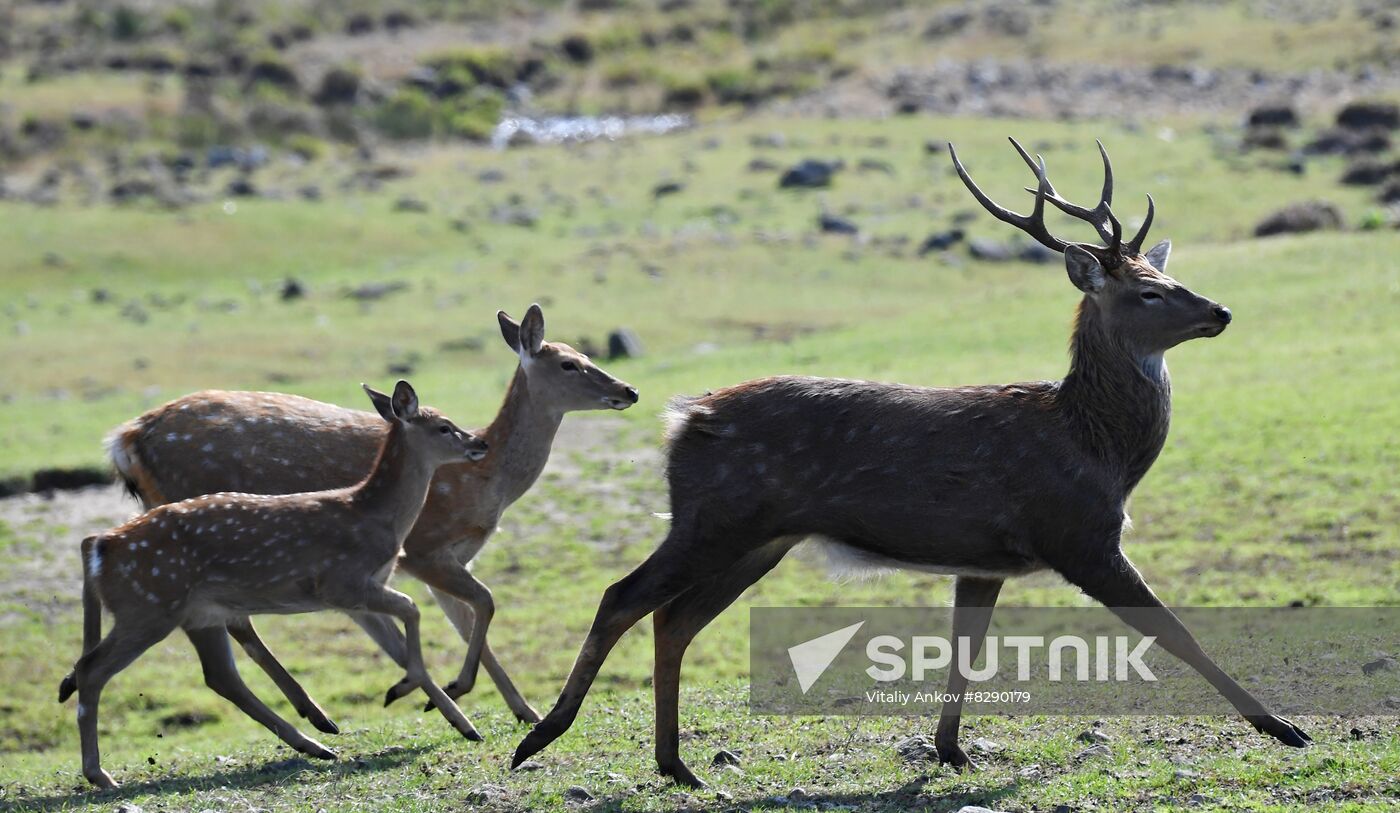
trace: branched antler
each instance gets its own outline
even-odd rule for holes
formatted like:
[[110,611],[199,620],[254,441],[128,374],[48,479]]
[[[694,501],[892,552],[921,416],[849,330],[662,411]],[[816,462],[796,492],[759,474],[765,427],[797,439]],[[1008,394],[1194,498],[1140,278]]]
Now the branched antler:
[[[951,142],[949,146],[955,169],[974,197],[995,217],[1021,229],[1049,248],[1063,252],[1069,243],[1050,234],[1044,222],[1044,203],[1048,200],[1064,213],[1091,224],[1104,242],[1103,246],[1079,244],[1102,259],[1116,264],[1125,255],[1121,224],[1111,210],[1114,180],[1111,162],[1102,142],[1097,142],[1104,166],[1104,182],[1098,204],[1091,208],[1076,205],[1059,196],[1047,176],[1043,158],[1038,155],[1034,159],[1013,137],[1010,142],[1037,178],[1037,187],[1025,189],[1035,195],[1035,205],[1031,216],[1019,215],[997,204],[978,188],[959,160]],[[1156,210],[1152,199],[1148,194],[1148,211],[1140,230],[1126,245],[1129,253],[1139,255]]]

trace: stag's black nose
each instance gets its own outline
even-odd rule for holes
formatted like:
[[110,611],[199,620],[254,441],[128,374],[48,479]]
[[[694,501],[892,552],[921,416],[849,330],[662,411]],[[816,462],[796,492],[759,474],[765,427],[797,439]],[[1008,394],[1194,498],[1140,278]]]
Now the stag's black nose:
[[635,404],[639,402],[639,391],[634,387],[629,386],[625,388],[625,392],[630,401]]
[[1232,319],[1232,312],[1226,307],[1218,305],[1214,307],[1213,312],[1217,319],[1223,324],[1229,324]]

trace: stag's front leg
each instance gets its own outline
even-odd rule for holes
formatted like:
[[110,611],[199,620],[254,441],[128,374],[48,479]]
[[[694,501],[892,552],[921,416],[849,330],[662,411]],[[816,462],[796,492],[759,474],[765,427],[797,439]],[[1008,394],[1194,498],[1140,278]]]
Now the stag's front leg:
[[1071,555],[1053,565],[1061,574],[1091,597],[1103,604],[1145,636],[1153,636],[1163,648],[1190,666],[1215,687],[1257,730],[1293,747],[1306,747],[1312,738],[1287,719],[1274,715],[1258,700],[1219,667],[1201,648],[1188,629],[1156,596],[1126,556],[1116,546],[1108,556]]
[[952,628],[955,659],[949,673],[946,699],[942,709],[935,737],[935,747],[941,764],[947,764],[957,769],[975,770],[977,766],[960,747],[958,742],[962,701],[968,679],[957,666],[964,661],[961,652],[962,647],[970,648],[965,661],[968,665],[974,663],[983,645],[990,620],[1003,580],[972,577],[960,577],[956,580]]

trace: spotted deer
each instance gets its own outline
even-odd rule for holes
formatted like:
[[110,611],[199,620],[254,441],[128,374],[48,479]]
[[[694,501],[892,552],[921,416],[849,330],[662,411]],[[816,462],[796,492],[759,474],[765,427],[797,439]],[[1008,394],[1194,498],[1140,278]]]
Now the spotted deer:
[[[1298,748],[1310,740],[1295,724],[1274,715],[1214,663],[1144,581],[1120,547],[1126,500],[1163,448],[1170,416],[1170,387],[1163,352],[1189,339],[1218,336],[1232,320],[1230,311],[1165,275],[1170,242],[1142,251],[1154,209],[1127,243],[1112,209],[1112,167],[1101,145],[1105,176],[1100,202],[1090,210],[1058,196],[1043,166],[1012,141],[1037,178],[1031,215],[1018,215],[994,203],[976,186],[949,145],[955,169],[971,193],[990,213],[1064,255],[1068,276],[1082,295],[1073,329],[1070,370],[1062,381],[938,389],[862,381],[787,376],[755,380],[670,404],[667,470],[672,520],[668,536],[640,566],[606,590],[589,632],[554,708],[519,744],[512,763],[518,765],[567,732],[610,649],[627,629],[652,612],[654,629],[655,756],[660,772],[685,785],[703,785],[679,755],[678,696],[682,657],[696,634],[804,539],[817,538],[840,561],[866,567],[902,568],[955,575],[953,640],[972,643],[953,662],[975,662],[1004,579],[1050,568],[1202,674],[1258,730]],[[953,669],[934,741],[940,761],[962,769],[975,767],[957,741],[965,677]],[[1071,243],[1052,235],[1043,221],[1047,203],[1094,226],[1104,245]]]
[[[405,627],[404,660],[409,679],[465,738],[480,739],[479,733],[447,694],[431,680],[422,663],[418,611],[412,599],[387,585],[407,536],[424,504],[434,472],[446,463],[483,458],[488,442],[461,430],[435,410],[421,406],[409,382],[399,381],[391,397],[364,387],[387,427],[368,472],[353,486],[324,491],[273,496],[238,493],[217,493],[155,507],[116,528],[82,542],[84,630],[83,653],[58,690],[60,703],[77,691],[83,771],[90,783],[109,788],[117,784],[100,765],[97,733],[99,699],[106,682],[177,628],[183,629],[199,656],[206,684],[299,752],[332,760],[337,755],[275,714],[246,687],[235,666],[227,635],[256,614],[294,614],[329,609],[375,614],[392,626],[395,618]],[[113,615],[113,628],[101,638],[101,608]]]
[[[517,719],[537,723],[540,714],[521,695],[487,643],[487,631],[495,611],[491,592],[468,568],[495,530],[504,511],[532,486],[545,466],[564,415],[572,411],[628,408],[638,401],[638,390],[610,375],[567,344],[545,341],[544,317],[539,305],[531,305],[519,324],[502,311],[496,315],[503,338],[519,361],[498,414],[489,426],[476,431],[493,449],[486,461],[448,464],[437,472],[421,514],[405,542],[399,569],[426,583],[468,647],[460,673],[444,690],[455,700],[472,689],[481,663]],[[204,391],[176,399],[121,426],[108,438],[109,457],[130,491],[148,507],[220,490],[278,494],[351,484],[368,465],[384,435],[383,423],[371,414],[289,395],[251,392]],[[248,655],[272,677],[297,710],[323,732],[334,733],[337,726],[285,671],[249,622],[229,627]],[[351,612],[351,616],[400,666],[404,665],[403,639],[393,624],[372,613]],[[387,691],[385,705],[413,691],[414,681],[406,677]]]

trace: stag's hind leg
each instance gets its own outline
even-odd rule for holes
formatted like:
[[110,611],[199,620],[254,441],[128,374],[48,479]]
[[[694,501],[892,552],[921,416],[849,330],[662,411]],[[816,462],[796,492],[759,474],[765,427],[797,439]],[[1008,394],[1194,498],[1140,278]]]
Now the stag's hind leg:
[[570,728],[603,662],[620,637],[641,619],[678,595],[697,582],[725,569],[743,556],[744,548],[702,544],[673,525],[671,534],[641,565],[606,590],[591,628],[555,706],[530,732],[517,747],[512,760],[512,769],[550,744]]
[[226,628],[217,626],[186,630],[186,635],[194,646],[201,662],[206,684],[218,694],[231,702],[250,717],[270,730],[284,742],[298,752],[322,759],[336,759],[336,754],[318,742],[306,736],[262,703],[245,684],[237,669]]
[[307,720],[320,731],[331,734],[339,734],[338,727],[319,705],[287,671],[261,638],[247,616],[227,624],[228,633],[237,641],[248,656],[271,678],[301,717]]
[[976,765],[959,746],[958,737],[962,707],[962,700],[968,681],[956,664],[964,662],[962,654],[957,649],[963,646],[970,647],[965,663],[974,663],[984,643],[990,620],[1003,580],[973,577],[958,577],[956,581],[952,627],[955,654],[954,667],[950,669],[947,687],[947,699],[944,703],[935,737],[935,747],[941,764],[947,764],[957,769],[976,770]]
[[1258,700],[1225,672],[1203,651],[1194,637],[1177,616],[1160,601],[1121,550],[1115,546],[1110,552],[1097,556],[1067,556],[1063,562],[1051,562],[1056,570],[1091,597],[1103,604],[1145,636],[1153,636],[1162,647],[1198,672],[1258,730],[1292,747],[1306,747],[1312,738],[1290,721],[1273,714]]
[[678,702],[681,668],[685,652],[698,633],[734,602],[745,590],[773,569],[793,546],[795,540],[781,539],[749,554],[725,571],[686,591],[654,612],[653,619],[655,658],[653,682],[655,701],[655,754],[659,772],[681,784],[693,787],[703,787],[705,783],[689,769],[679,755],[679,729]]

